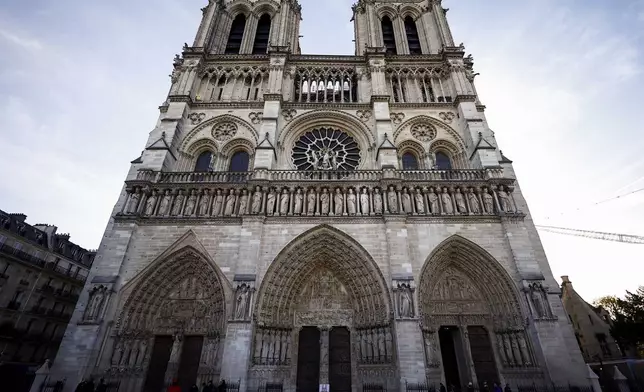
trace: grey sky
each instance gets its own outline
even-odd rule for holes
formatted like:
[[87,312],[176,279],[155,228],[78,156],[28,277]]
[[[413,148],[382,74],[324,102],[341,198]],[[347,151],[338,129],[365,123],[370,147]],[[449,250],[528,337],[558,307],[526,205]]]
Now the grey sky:
[[[191,44],[205,0],[116,0],[106,1],[56,0],[3,0],[0,11],[0,209],[28,214],[30,223],[51,223],[72,234],[72,240],[88,248],[97,248],[130,162],[139,155],[159,113],[157,108],[167,93],[173,55],[179,52],[184,41]],[[479,95],[487,108],[488,119],[505,154],[513,160],[523,189],[537,223],[644,235],[644,192],[596,207],[585,206],[615,195],[644,187],[644,134],[639,118],[644,96],[643,58],[644,4],[643,0],[533,0],[515,1],[445,0],[453,35],[474,57]],[[590,300],[604,294],[617,294],[644,283],[643,246],[624,245],[543,233],[542,238],[556,277],[568,273],[578,290]],[[304,53],[353,54],[350,0],[303,0],[302,45]]]

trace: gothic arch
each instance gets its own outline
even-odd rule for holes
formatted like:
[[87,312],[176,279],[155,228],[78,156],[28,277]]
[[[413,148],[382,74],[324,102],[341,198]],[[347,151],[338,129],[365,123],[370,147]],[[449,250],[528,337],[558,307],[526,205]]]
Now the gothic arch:
[[354,137],[360,148],[361,158],[362,156],[360,167],[364,167],[365,163],[369,162],[369,154],[376,142],[370,129],[356,117],[338,110],[315,110],[297,117],[293,120],[281,132],[278,138],[278,145],[286,149],[287,154],[281,154],[283,161],[281,166],[286,166],[290,159],[290,151],[297,138],[302,134],[315,128],[324,127],[336,128],[345,131],[350,135]]
[[396,145],[398,156],[400,163],[400,167],[402,167],[402,161],[404,153],[409,153],[413,154],[416,158],[420,169],[425,169],[425,161],[426,154],[425,150],[421,144],[412,140],[404,140]]
[[404,20],[407,16],[411,16],[416,23],[421,16],[422,12],[418,7],[411,5],[407,4],[400,9],[399,13],[400,17]]
[[482,324],[496,329],[521,327],[522,323],[522,312],[519,298],[515,284],[504,268],[484,249],[461,236],[454,235],[437,246],[427,259],[421,271],[419,282],[419,308],[421,316],[421,323],[426,327],[436,327],[446,323],[448,324],[460,317],[465,317],[470,324]]
[[[181,144],[180,151],[187,151],[190,146],[197,140],[201,139],[205,135],[200,135],[204,129],[211,128],[217,124],[227,122],[232,122],[243,132],[244,130],[248,132],[256,143],[259,137],[257,130],[252,125],[238,117],[228,114],[217,116],[205,121],[197,126],[188,133]],[[237,134],[240,134],[239,130]]]
[[284,247],[269,267],[263,278],[254,314],[259,325],[288,328],[293,326],[298,299],[304,286],[316,270],[322,268],[331,272],[347,291],[353,310],[353,322],[356,327],[389,325],[391,317],[391,301],[386,283],[380,269],[365,249],[354,239],[345,233],[327,225],[321,225],[301,234]]
[[[222,335],[225,330],[225,324],[227,317],[226,298],[230,296],[230,287],[224,285],[223,275],[205,253],[192,244],[188,244],[169,254],[163,255],[154,261],[123,287],[122,312],[114,328],[122,335],[171,335],[177,333],[209,336]],[[190,232],[185,238],[195,234]]]
[[254,5],[250,2],[246,0],[240,0],[242,1],[233,2],[229,4],[228,11],[231,21],[234,20],[237,15],[244,14],[248,18],[252,12]]
[[256,2],[252,11],[254,15],[258,18],[263,14],[267,14],[271,17],[271,21],[274,21],[274,17],[278,11],[280,5],[270,0],[261,0]]
[[441,133],[443,133],[450,138],[452,142],[456,144],[460,150],[465,151],[465,143],[459,134],[452,128],[438,119],[424,115],[415,116],[405,121],[398,126],[394,132],[393,137],[394,143],[396,143],[397,139],[403,131],[418,123],[429,123],[437,129],[438,133],[437,137],[441,138]]
[[384,5],[379,7],[378,7],[376,11],[377,17],[381,22],[383,18],[383,17],[388,16],[392,22],[399,16],[399,14],[394,7],[388,5]]

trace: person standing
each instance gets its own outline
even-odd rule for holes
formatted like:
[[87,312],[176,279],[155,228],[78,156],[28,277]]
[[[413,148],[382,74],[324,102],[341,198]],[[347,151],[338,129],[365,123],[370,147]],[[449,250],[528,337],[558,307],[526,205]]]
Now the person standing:
[[175,379],[169,387],[168,386],[167,392],[181,392],[181,388],[179,385],[177,380]]

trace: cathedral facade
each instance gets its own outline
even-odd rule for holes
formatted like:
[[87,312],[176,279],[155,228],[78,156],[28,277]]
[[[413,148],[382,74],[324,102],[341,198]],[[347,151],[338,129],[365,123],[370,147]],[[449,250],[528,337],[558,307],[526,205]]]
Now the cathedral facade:
[[535,227],[509,161],[500,151],[474,87],[473,59],[453,40],[441,0],[359,0],[353,7],[356,55],[301,55],[298,41],[302,7],[294,0],[209,0],[193,44],[175,58],[170,91],[141,156],[133,162],[53,367],[53,377],[65,377],[70,391],[80,379],[92,376],[120,383],[120,391],[160,392],[175,378],[185,388],[213,380],[240,384],[240,390],[318,391],[321,385],[334,391],[401,390],[408,383],[446,384],[460,388],[487,383],[586,385],[586,369]]

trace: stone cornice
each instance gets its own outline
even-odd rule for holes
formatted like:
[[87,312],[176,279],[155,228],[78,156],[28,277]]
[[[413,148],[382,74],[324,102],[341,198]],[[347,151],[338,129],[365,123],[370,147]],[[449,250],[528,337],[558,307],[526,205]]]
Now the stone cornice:
[[424,224],[428,223],[437,224],[483,224],[509,222],[520,222],[524,220],[526,214],[514,214],[510,216],[464,215],[443,215],[435,216],[413,215],[392,215],[348,216],[254,216],[250,215],[241,217],[141,217],[130,215],[117,214],[114,218],[118,221],[136,222],[138,225],[147,226],[175,225],[179,224],[184,225],[230,226],[237,225],[242,225],[243,221],[250,219],[254,222],[265,224],[307,223],[316,224],[384,224],[388,222],[399,222],[409,224]]
[[476,102],[476,95],[458,95],[454,101],[455,104],[459,104],[463,102]]
[[190,104],[191,108],[210,109],[228,108],[243,109],[262,109],[264,106],[264,101],[248,101],[226,102],[208,102],[194,101]]
[[318,103],[310,103],[288,102],[284,102],[282,107],[285,109],[329,109],[348,110],[371,109],[371,103],[330,103],[329,102],[325,103],[322,102]]
[[441,109],[450,108],[454,108],[455,104],[454,102],[446,103],[432,102],[410,103],[402,103],[398,102],[396,103],[390,103],[390,108],[392,109],[397,108],[395,109],[416,108],[432,108]]

